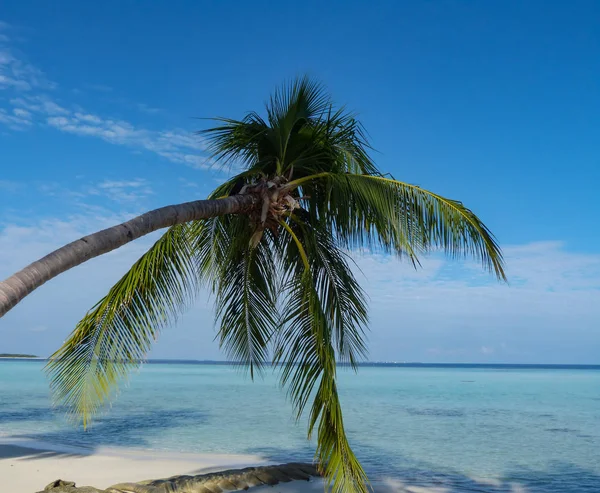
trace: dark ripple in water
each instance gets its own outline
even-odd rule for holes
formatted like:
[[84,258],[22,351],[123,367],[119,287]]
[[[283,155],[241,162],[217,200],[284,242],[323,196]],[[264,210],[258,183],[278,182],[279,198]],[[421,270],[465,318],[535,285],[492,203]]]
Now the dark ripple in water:
[[[145,437],[149,435],[173,428],[188,426],[199,426],[208,422],[209,414],[193,409],[184,409],[162,410],[158,409],[147,413],[134,414],[112,413],[107,415],[99,416],[85,433],[78,427],[68,427],[53,431],[46,431],[11,436],[15,438],[22,438],[45,442],[94,448],[100,446],[146,447],[148,443]],[[46,416],[46,413],[28,412],[21,412],[20,416],[23,420],[26,415],[35,415]],[[53,417],[51,411],[47,411],[50,417]]]
[[422,408],[406,408],[407,413],[413,416],[421,416],[444,417],[465,417],[465,412],[461,410],[451,409]]
[[578,430],[567,428],[548,428],[544,430],[546,431],[556,433],[577,433]]
[[486,409],[482,409],[475,411],[475,414],[482,416],[488,416],[492,417],[503,416],[510,416],[514,414],[514,412],[509,410],[493,408],[484,408]]
[[20,408],[16,409],[6,409],[0,411],[0,423],[27,421],[36,421],[49,420],[53,418],[53,412],[48,408]]

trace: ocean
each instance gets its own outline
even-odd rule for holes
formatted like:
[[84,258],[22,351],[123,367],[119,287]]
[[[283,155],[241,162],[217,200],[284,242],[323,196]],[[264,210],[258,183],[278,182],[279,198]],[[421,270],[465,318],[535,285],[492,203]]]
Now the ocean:
[[[340,390],[350,443],[372,479],[393,478],[424,487],[437,487],[446,493],[472,492],[489,493],[588,493],[600,491],[600,367],[528,367],[465,365],[371,365],[360,368],[358,375],[347,369],[340,370]],[[315,444],[306,440],[306,423],[293,420],[292,409],[272,369],[253,383],[243,371],[227,365],[169,362],[146,364],[122,389],[109,410],[97,419],[94,426],[87,433],[67,423],[62,415],[53,411],[41,361],[1,360],[0,365],[0,438],[29,439],[53,444],[93,448],[102,446],[185,452],[259,454],[272,461],[311,460]]]

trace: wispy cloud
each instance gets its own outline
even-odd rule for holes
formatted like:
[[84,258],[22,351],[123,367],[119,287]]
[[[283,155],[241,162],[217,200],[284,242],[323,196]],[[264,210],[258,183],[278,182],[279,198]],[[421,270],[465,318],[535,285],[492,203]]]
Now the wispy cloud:
[[19,117],[25,118],[29,120],[31,119],[32,115],[30,111],[18,108],[14,108],[13,111],[14,115],[18,116]]
[[148,181],[141,178],[127,181],[120,181],[106,180],[98,184],[95,190],[108,196],[109,198],[118,202],[133,202],[145,198],[154,193]]
[[[0,91],[5,90],[9,93],[7,106],[0,109],[0,123],[12,130],[23,131],[35,125],[49,126],[62,132],[81,136],[98,138],[112,144],[125,146],[135,151],[147,151],[171,162],[183,164],[195,168],[207,168],[211,165],[210,161],[204,154],[205,147],[202,140],[181,129],[151,130],[121,119],[110,118],[88,111],[74,104],[64,105],[58,98],[50,96],[46,90],[56,88],[55,84],[46,79],[42,71],[24,61],[24,57],[18,56],[9,43],[10,38],[3,32],[10,27],[4,23],[0,28],[0,32],[4,37],[0,39]],[[134,108],[148,114],[156,114],[158,109],[142,103],[136,103]],[[90,89],[103,92],[110,92],[113,88],[97,84],[86,86]]]
[[180,163],[196,168],[209,168],[211,163],[208,158],[198,154],[205,150],[205,143],[199,138],[194,137],[187,132],[180,130],[157,131],[140,128],[124,120],[105,119],[97,115],[91,114],[71,113],[64,116],[54,116],[46,118],[47,124],[63,132],[84,136],[99,138],[112,144],[122,145],[137,149],[144,149],[173,162]]
[[[59,198],[63,203],[78,209],[83,208],[104,214],[108,211],[105,207],[98,208],[90,202],[90,198],[96,197],[113,201],[119,204],[137,208],[146,205],[141,201],[155,194],[150,182],[142,178],[122,180],[111,180],[107,179],[97,183],[81,182],[76,185],[67,185],[52,181],[27,183],[6,182],[6,189],[27,188],[45,196]],[[110,206],[107,202],[103,201],[103,206]],[[0,180],[0,191],[4,184]]]
[[15,51],[9,44],[11,40],[8,33],[11,28],[6,22],[0,25],[0,90],[4,90],[11,89],[20,92],[33,90],[34,88],[47,89],[53,89],[56,85],[47,79],[43,72],[25,60],[25,58]]
[[193,181],[183,178],[180,177],[178,180],[183,188],[198,188],[199,186],[199,184],[197,182]]
[[22,95],[9,100],[12,107],[12,113],[0,108],[0,122],[8,125],[15,130],[22,130],[34,123],[48,125],[62,132],[83,136],[99,138],[112,144],[126,146],[133,149],[149,151],[172,162],[184,164],[191,167],[205,169],[211,167],[211,161],[204,155],[205,145],[202,139],[180,129],[157,131],[138,127],[127,121],[105,118],[90,112],[72,111],[54,101],[45,95]]
[[144,103],[137,103],[136,108],[140,111],[144,113],[151,114],[155,114],[160,112],[161,111],[159,108],[155,108],[148,105]]
[[74,115],[78,120],[83,122],[90,123],[98,125],[102,124],[102,119],[95,115],[76,112]]
[[600,255],[568,251],[564,243],[551,241],[503,247],[510,285],[498,283],[472,262],[447,262],[440,256],[426,258],[421,269],[415,270],[408,262],[400,262],[382,255],[352,254],[362,273],[357,273],[359,281],[370,297],[373,332],[371,336],[372,354],[384,359],[406,359],[422,361],[477,361],[550,362],[596,361],[600,342],[596,329],[600,318]]
[[4,124],[13,130],[20,131],[25,130],[32,125],[31,115],[22,114],[18,111],[13,110],[12,114],[6,110],[0,107],[0,123]]
[[33,113],[40,113],[46,115],[65,115],[70,114],[70,111],[58,104],[47,96],[42,94],[35,95],[27,94],[9,100],[10,104],[17,108],[26,110]]

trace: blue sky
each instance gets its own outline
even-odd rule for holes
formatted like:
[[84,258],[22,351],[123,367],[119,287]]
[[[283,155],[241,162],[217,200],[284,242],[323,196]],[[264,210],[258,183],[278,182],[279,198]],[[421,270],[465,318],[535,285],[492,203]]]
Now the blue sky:
[[[511,286],[498,285],[479,273],[470,262],[450,263],[436,257],[427,259],[421,272],[378,255],[354,254],[367,277],[362,280],[371,297],[370,356],[372,360],[507,362],[600,363],[600,248],[599,244],[600,120],[600,4],[594,1],[556,2],[331,2],[251,2],[233,4],[212,2],[62,2],[60,9],[53,3],[4,0],[0,22],[0,275],[4,277],[62,244],[153,207],[204,197],[225,175],[209,168],[202,141],[192,133],[207,124],[193,117],[240,116],[247,110],[260,109],[271,91],[284,80],[306,73],[321,79],[338,102],[356,110],[370,134],[380,168],[404,180],[463,201],[483,218],[505,249]],[[0,321],[0,351],[31,351],[46,355],[58,346],[83,314],[151,243],[150,237],[85,265],[42,287]],[[215,343],[211,304],[204,295],[175,328],[164,333],[151,356],[209,359],[222,359]]]

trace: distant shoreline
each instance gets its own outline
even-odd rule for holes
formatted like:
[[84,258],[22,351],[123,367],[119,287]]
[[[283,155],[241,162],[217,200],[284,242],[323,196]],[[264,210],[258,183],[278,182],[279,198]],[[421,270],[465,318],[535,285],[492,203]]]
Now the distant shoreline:
[[[374,367],[379,368],[394,368],[467,369],[487,369],[510,370],[528,369],[535,370],[600,370],[600,364],[507,364],[499,363],[495,364],[491,363],[423,363],[415,362],[362,362],[358,366],[364,368]],[[165,359],[151,359],[141,362],[142,364],[159,365],[180,364],[184,365],[231,366],[239,365],[240,362],[207,360],[187,360]],[[47,361],[48,358],[33,356],[4,356],[0,355],[0,361],[5,360],[38,361]],[[350,365],[338,362],[339,367],[349,367]]]
[[10,360],[29,361],[47,361],[47,358],[37,357],[0,357],[0,361],[5,360]]
[[45,359],[38,356],[29,354],[9,353],[0,353],[0,359]]

